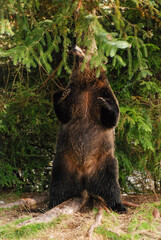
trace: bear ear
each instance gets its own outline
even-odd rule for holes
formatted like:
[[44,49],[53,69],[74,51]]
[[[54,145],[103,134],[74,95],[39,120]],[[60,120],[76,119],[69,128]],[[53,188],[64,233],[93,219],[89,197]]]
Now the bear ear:
[[81,58],[82,60],[85,56],[85,55],[82,49],[76,45],[73,49],[73,54],[77,57]]

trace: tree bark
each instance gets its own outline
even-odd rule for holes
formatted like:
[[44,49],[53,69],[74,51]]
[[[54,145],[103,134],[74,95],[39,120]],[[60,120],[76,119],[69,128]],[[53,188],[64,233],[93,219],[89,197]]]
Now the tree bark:
[[0,208],[11,208],[15,206],[19,206],[17,207],[23,206],[27,208],[28,208],[32,209],[30,208],[35,207],[40,204],[45,203],[47,202],[49,197],[47,193],[45,193],[45,194],[32,197],[33,198],[27,198],[21,199],[17,201],[10,203],[4,204],[0,204]]
[[70,215],[76,212],[78,212],[81,207],[82,203],[82,199],[78,198],[74,198],[76,199],[69,199],[69,200],[64,202],[53,208],[45,213],[41,214],[38,216],[28,220],[24,222],[19,224],[20,227],[26,225],[34,223],[47,223],[53,220],[53,218],[57,218],[59,215],[66,214]]

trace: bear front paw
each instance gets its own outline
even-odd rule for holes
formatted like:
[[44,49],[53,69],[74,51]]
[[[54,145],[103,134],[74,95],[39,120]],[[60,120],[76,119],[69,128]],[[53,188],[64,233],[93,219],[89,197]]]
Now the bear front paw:
[[110,105],[107,101],[108,100],[101,97],[98,97],[97,99],[99,104],[104,107],[108,110],[110,111],[111,110],[111,106]]
[[68,96],[71,91],[71,89],[69,88],[65,90],[64,90],[62,94],[62,96],[59,102],[60,102],[64,101],[67,96]]
[[66,97],[68,95],[70,95],[68,94],[72,91],[71,90],[69,87],[68,89],[64,90],[62,94],[62,97]]

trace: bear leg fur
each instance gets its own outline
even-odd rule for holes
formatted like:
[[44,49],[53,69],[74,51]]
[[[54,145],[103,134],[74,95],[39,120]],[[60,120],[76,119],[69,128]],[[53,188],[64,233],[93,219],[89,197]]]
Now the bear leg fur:
[[124,213],[128,211],[127,210],[126,207],[122,204],[121,197],[120,189],[118,181],[117,171],[117,161],[114,157],[111,159],[107,159],[106,166],[102,167],[104,168],[100,170],[95,177],[91,177],[88,181],[89,181],[88,185],[87,190],[90,196],[91,195],[96,196],[100,196],[106,203],[107,207],[112,209],[112,210],[120,213]]
[[80,197],[83,190],[83,186],[81,186],[80,182],[78,182],[77,178],[73,175],[68,173],[68,175],[60,166],[56,166],[54,167],[53,168],[52,177],[50,189],[49,210],[50,209],[67,200],[73,197]]

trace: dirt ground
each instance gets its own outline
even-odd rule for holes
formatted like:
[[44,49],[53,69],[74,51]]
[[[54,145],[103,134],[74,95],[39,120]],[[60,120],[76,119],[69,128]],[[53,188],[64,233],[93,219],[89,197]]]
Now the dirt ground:
[[152,194],[153,195],[126,195],[124,196],[123,194],[122,199],[126,201],[135,203],[135,204],[150,203],[154,202],[159,201],[161,200],[161,194],[157,194],[157,198],[156,195]]
[[[93,233],[92,238],[97,240],[112,239],[152,239],[156,239],[161,240],[161,219],[153,220],[152,212],[153,206],[151,209],[148,204],[151,203],[157,203],[160,208],[161,206],[161,194],[157,194],[158,198],[157,200],[155,195],[134,195],[122,196],[123,200],[142,205],[139,209],[132,208],[128,208],[128,213],[124,214],[108,213],[104,212],[101,223],[101,226]],[[84,211],[76,213],[72,215],[67,216],[63,216],[60,220],[58,224],[45,228],[42,230],[37,232],[37,234],[27,238],[14,238],[16,239],[49,240],[47,239],[60,240],[78,240],[89,239],[88,232],[91,226],[95,222],[95,218],[97,210],[84,209]],[[0,212],[0,226],[4,226],[4,225],[23,218],[26,219],[30,217],[34,217],[47,210],[47,204],[44,204],[34,209],[14,208],[16,209],[5,209],[5,211]],[[151,215],[150,218],[151,220],[156,226],[155,235],[153,229],[145,227],[145,229],[139,229],[140,224],[144,223],[145,213],[144,215],[138,214],[145,210],[145,208],[149,209]],[[10,202],[14,200],[11,196],[3,200],[6,202]],[[32,197],[32,195],[25,194],[22,198],[28,197]],[[107,232],[114,235],[108,236]],[[130,225],[134,230],[130,230]],[[6,238],[0,238],[1,239],[9,240]],[[0,201],[3,199],[0,197]]]

